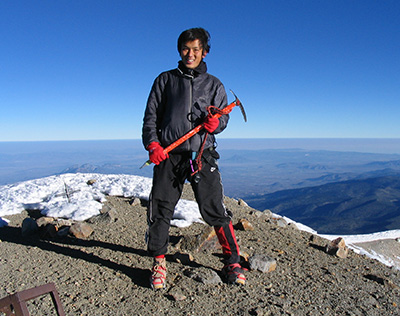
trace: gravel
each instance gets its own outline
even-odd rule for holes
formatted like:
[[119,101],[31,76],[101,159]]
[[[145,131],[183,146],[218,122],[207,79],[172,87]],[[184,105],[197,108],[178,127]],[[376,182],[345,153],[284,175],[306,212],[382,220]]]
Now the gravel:
[[[168,282],[166,290],[154,291],[148,286],[152,259],[147,256],[144,237],[146,228],[146,203],[135,205],[128,198],[109,196],[103,209],[112,210],[113,216],[107,220],[91,221],[94,233],[86,239],[68,237],[52,239],[42,239],[37,235],[21,237],[21,224],[23,219],[34,214],[26,212],[6,217],[11,221],[9,226],[0,229],[0,271],[1,279],[0,298],[16,292],[51,282],[56,284],[66,315],[277,315],[399,315],[400,295],[400,275],[399,271],[370,258],[350,251],[347,258],[341,259],[325,253],[324,248],[329,241],[299,230],[293,224],[282,227],[267,215],[257,211],[230,198],[225,198],[225,204],[234,213],[233,224],[244,217],[249,221],[255,229],[250,231],[235,230],[243,254],[267,256],[276,260],[277,268],[273,272],[246,271],[247,282],[245,286],[228,285],[222,282],[200,282],[198,278],[189,277],[195,273],[217,276],[222,268],[220,250],[212,249],[191,253],[194,261],[186,262],[175,259],[174,254],[179,251],[175,246],[182,236],[194,236],[202,232],[206,226],[198,223],[186,228],[172,227],[170,231],[170,247],[168,257]],[[47,295],[28,302],[32,315],[56,315]],[[192,190],[185,188],[184,198],[193,199]]]

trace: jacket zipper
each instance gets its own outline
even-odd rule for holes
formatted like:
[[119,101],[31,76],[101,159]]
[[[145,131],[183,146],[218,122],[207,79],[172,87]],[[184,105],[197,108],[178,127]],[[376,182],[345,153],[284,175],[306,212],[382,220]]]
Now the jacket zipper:
[[[192,74],[186,74],[182,72],[183,71],[178,68],[177,68],[180,73],[184,75],[184,77],[188,78],[189,80],[190,89],[189,94],[189,101],[188,112],[191,113],[193,109],[193,83],[194,75]],[[190,122],[190,129],[194,128],[195,127],[193,122]],[[191,148],[190,141],[189,139],[188,141],[188,149],[190,149]]]
[[[189,113],[193,113],[193,77],[190,77],[190,83],[189,100]],[[191,130],[194,126],[193,120],[190,121],[191,125]],[[191,148],[191,144],[190,146],[191,140],[188,141],[189,145],[189,149]]]

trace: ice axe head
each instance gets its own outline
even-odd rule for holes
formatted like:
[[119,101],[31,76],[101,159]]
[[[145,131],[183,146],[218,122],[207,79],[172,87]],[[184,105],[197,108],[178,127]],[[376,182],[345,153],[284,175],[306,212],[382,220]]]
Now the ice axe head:
[[235,99],[234,104],[235,102],[236,106],[239,106],[243,116],[245,122],[247,122],[247,117],[243,106],[241,102],[232,90],[229,91],[234,95]]

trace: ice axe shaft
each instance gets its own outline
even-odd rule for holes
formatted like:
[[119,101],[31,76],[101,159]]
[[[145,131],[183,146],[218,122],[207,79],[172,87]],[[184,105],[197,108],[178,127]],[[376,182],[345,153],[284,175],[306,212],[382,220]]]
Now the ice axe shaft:
[[[214,118],[218,118],[222,116],[222,115],[226,115],[230,113],[235,106],[239,106],[243,116],[246,123],[247,121],[246,112],[245,114],[244,108],[241,102],[233,92],[232,89],[231,91],[235,98],[235,100],[224,108],[220,109],[212,106],[208,107],[208,112],[209,110],[210,114],[213,109],[217,112],[211,116]],[[194,128],[177,140],[165,148],[163,151],[166,155],[168,153],[183,143],[187,140],[192,137],[204,128],[204,122]],[[151,160],[147,160],[140,168],[140,169],[151,164]]]

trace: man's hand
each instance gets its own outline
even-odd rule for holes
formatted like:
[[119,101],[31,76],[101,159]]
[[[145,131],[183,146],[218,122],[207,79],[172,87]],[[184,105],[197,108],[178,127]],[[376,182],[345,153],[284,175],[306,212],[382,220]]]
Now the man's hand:
[[164,153],[163,150],[164,150],[161,145],[157,142],[152,142],[147,148],[147,149],[149,153],[149,157],[150,161],[156,165],[158,165],[164,160],[170,157],[169,156],[169,155]]
[[212,133],[218,128],[220,121],[219,123],[219,119],[210,115],[208,115],[205,119],[203,125],[204,123],[204,128],[208,131],[206,132]]

